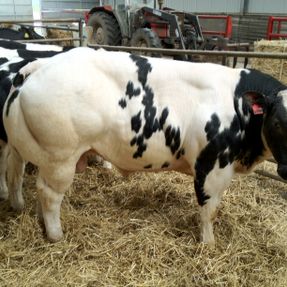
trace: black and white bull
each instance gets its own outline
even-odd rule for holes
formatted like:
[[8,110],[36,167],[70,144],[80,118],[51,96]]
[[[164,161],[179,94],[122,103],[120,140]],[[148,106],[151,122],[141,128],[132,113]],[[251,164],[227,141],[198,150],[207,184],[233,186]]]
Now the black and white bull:
[[10,192],[17,193],[19,186],[20,171],[24,160],[30,161],[39,167],[37,187],[41,204],[40,216],[43,217],[48,238],[53,241],[59,240],[63,236],[60,220],[60,208],[64,193],[71,184],[77,167],[85,165],[85,154],[95,152],[111,162],[122,172],[173,170],[193,175],[195,179],[194,185],[201,213],[201,233],[203,242],[213,244],[214,240],[212,221],[223,192],[229,185],[235,172],[248,172],[258,163],[273,155],[278,163],[278,172],[283,178],[287,179],[287,87],[273,78],[254,70],[244,69],[235,69],[207,63],[190,63],[162,59],[148,58],[117,52],[95,51],[88,48],[77,48],[71,51],[54,57],[44,66],[31,75],[23,85],[12,93],[5,105],[4,122],[11,150],[9,161],[10,177],[8,181]]
[[[0,40],[0,112],[1,116],[0,125],[0,199],[6,199],[8,196],[6,181],[7,155],[7,136],[3,124],[2,117],[4,104],[9,94],[13,81],[16,80],[15,85],[17,85],[17,78],[15,78],[21,68],[26,67],[26,72],[30,73],[45,62],[47,57],[53,56],[63,51],[62,47],[54,45],[29,44],[24,44],[7,40]],[[12,206],[16,209],[20,208],[12,203],[21,201],[21,198],[16,200],[11,199]],[[33,62],[33,66],[29,69],[29,64]]]

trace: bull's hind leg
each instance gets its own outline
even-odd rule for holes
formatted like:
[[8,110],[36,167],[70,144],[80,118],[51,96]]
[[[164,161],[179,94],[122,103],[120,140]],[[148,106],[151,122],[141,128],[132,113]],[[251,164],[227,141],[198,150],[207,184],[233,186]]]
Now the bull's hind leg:
[[39,175],[37,181],[37,188],[40,204],[40,210],[37,211],[41,213],[40,216],[43,218],[45,226],[48,239],[53,242],[59,241],[62,237],[63,233],[60,220],[60,210],[65,191],[67,190],[72,183],[75,171],[75,165],[67,163],[67,164],[59,166],[50,166],[49,168],[45,167],[45,169],[39,167]]
[[226,166],[223,170],[219,168],[217,163],[212,170],[207,174],[209,175],[201,174],[199,170],[197,172],[194,185],[199,205],[200,205],[201,229],[201,238],[202,242],[213,246],[215,243],[213,231],[213,221],[216,216],[216,210],[221,200],[222,194],[227,187],[230,183],[233,175],[233,171],[230,166]]
[[8,151],[8,145],[5,143],[0,141],[0,200],[3,199],[5,199],[5,201],[8,197],[8,190],[6,182],[7,161]]
[[13,209],[19,211],[23,209],[24,207],[24,201],[22,193],[23,174],[24,174],[25,163],[24,161],[15,149],[11,147],[9,147],[8,155],[7,160],[7,172],[8,186],[10,203]]

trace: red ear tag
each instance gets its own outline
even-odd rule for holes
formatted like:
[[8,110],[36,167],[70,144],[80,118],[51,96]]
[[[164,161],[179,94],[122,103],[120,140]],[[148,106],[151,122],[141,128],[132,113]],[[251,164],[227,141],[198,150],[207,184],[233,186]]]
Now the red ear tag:
[[252,103],[252,108],[254,115],[258,115],[263,114],[263,108],[259,105],[255,103],[253,105]]

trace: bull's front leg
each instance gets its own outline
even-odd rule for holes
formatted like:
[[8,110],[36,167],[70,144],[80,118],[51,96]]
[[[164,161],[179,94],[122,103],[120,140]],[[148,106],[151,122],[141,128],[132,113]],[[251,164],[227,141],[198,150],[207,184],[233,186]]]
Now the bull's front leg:
[[7,161],[8,151],[8,146],[6,143],[2,142],[0,142],[0,200],[4,199],[4,200],[8,199],[8,190],[6,182]]
[[8,185],[9,197],[11,206],[14,210],[21,211],[24,207],[24,201],[22,193],[22,187],[24,171],[25,166],[25,162],[14,148],[9,147],[7,162],[7,175]]
[[216,217],[216,211],[221,199],[223,193],[230,183],[233,175],[233,168],[229,165],[222,169],[216,163],[212,169],[207,175],[205,170],[197,169],[194,184],[198,202],[200,206],[201,230],[201,241],[211,246],[215,246],[215,242],[213,230],[213,222]]

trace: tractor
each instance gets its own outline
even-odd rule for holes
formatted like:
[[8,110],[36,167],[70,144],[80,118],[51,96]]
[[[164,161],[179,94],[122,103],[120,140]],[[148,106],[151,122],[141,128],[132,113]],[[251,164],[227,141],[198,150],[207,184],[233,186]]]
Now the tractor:
[[199,21],[197,16],[193,14],[174,10],[169,8],[163,8],[163,0],[158,0],[158,10],[155,0],[105,0],[99,1],[99,5],[91,9],[86,16],[87,25],[90,29],[89,42],[93,44],[106,45],[111,45],[115,46],[119,45],[141,47],[164,48],[193,49],[198,49],[203,43],[203,37]]

